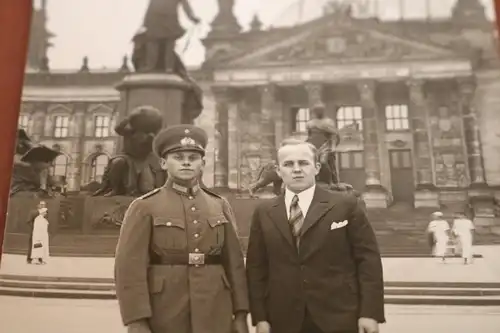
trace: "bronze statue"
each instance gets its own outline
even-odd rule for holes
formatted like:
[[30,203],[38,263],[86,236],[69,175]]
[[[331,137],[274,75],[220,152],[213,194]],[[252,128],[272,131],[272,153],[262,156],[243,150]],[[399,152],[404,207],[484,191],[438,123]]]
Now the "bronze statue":
[[340,142],[340,137],[336,127],[335,123],[332,119],[325,116],[325,107],[321,103],[320,105],[316,105],[311,109],[312,119],[307,124],[308,136],[307,141],[313,145],[318,149],[318,158],[322,166],[317,177],[317,181],[331,186],[339,183],[339,179],[336,164],[335,148],[337,147]]
[[52,196],[51,185],[51,181],[49,175],[49,168],[60,153],[43,145],[33,143],[27,134],[24,129],[18,129],[17,137],[12,174],[10,197],[22,192],[28,192],[35,193],[40,196]]
[[[306,141],[314,145],[318,150],[318,156],[321,167],[320,171],[316,178],[319,185],[322,185],[332,190],[339,191],[353,190],[352,185],[340,182],[336,166],[336,160],[335,149],[340,142],[340,135],[333,120],[325,116],[325,107],[322,105],[317,105],[312,108],[312,118],[307,124],[308,137]],[[248,189],[251,196],[257,191],[272,183],[273,185],[273,194],[280,195],[283,183],[276,170],[276,162],[265,164],[260,170],[257,179]]]
[[187,87],[184,92],[184,101],[182,107],[182,123],[192,123],[194,119],[198,117],[203,109],[202,98],[202,89],[189,74],[183,62],[179,56],[175,51],[175,42],[184,34],[184,30],[179,24],[177,14],[177,9],[180,3],[189,17],[193,22],[198,23],[199,19],[195,16],[189,4],[188,0],[150,0],[144,20],[143,26],[133,38],[134,45],[132,57],[132,64],[137,72],[171,73],[178,76],[187,83]]
[[[185,31],[180,25],[178,15],[178,6],[182,6],[187,16],[193,23],[197,24],[201,21],[195,15],[188,1],[189,0],[150,0],[147,8],[142,27],[134,37],[133,40],[135,45],[134,52],[134,66],[138,72],[160,72],[175,73],[174,69],[175,65],[175,49],[176,41],[184,35]],[[138,48],[143,50],[140,54],[135,52]]]
[[163,185],[166,179],[166,174],[161,168],[159,159],[152,153],[152,142],[154,137],[163,126],[163,118],[159,111],[150,107],[139,107],[116,126],[115,130],[123,139],[123,148],[122,153],[111,158],[105,170],[101,188],[92,195],[97,196],[101,195],[106,196],[126,195],[127,196],[139,196]]

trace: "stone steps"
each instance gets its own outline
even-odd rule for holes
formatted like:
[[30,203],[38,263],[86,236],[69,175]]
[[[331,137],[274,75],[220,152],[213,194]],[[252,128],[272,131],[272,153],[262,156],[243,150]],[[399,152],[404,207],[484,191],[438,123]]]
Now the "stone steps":
[[[438,305],[500,305],[500,283],[451,283],[443,282],[439,283],[427,282],[386,282],[385,287],[385,298],[386,304],[415,304]],[[116,299],[115,287],[112,279],[98,278],[45,277],[12,275],[0,275],[0,295],[28,297],[77,299]]]
[[[114,256],[118,236],[86,235],[59,235],[52,238],[50,244],[50,248],[51,256],[90,257],[109,257]],[[425,235],[418,234],[390,233],[377,236],[382,256],[387,257],[430,257],[430,250]],[[6,241],[4,247],[4,252],[12,254],[23,254],[27,253],[28,235],[17,234],[15,237],[6,237]],[[242,245],[246,250],[247,237],[241,239]],[[477,239],[475,244],[482,244]],[[486,244],[492,244],[491,240]],[[497,241],[500,242],[500,236]]]

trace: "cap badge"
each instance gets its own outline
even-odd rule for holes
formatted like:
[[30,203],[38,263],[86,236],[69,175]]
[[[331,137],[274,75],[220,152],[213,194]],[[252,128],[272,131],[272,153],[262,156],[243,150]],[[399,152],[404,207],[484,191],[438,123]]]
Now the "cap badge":
[[196,144],[195,140],[189,137],[184,137],[180,142],[182,146],[191,146],[196,145]]

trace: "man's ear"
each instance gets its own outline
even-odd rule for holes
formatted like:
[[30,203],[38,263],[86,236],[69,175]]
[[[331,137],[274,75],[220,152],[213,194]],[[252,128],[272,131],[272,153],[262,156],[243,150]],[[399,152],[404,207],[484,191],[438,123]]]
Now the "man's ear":
[[167,170],[166,159],[164,158],[160,158],[160,166],[163,170]]
[[315,165],[315,175],[318,175],[320,171],[322,164],[320,162],[316,162]]

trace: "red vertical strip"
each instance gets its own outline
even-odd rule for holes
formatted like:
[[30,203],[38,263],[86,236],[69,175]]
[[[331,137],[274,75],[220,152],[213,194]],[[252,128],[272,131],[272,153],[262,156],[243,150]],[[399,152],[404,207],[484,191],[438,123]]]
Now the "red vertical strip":
[[[494,2],[494,3],[496,18],[497,35],[498,37],[496,38],[500,38],[500,0],[493,0]],[[500,48],[499,51],[499,57],[500,55]],[[500,40],[498,41],[500,42]],[[500,43],[498,44],[500,45]]]
[[22,91],[29,36],[32,5],[32,0],[0,0],[0,7],[0,101],[0,255],[2,249],[4,237],[6,217],[9,197],[9,192],[14,150]]

